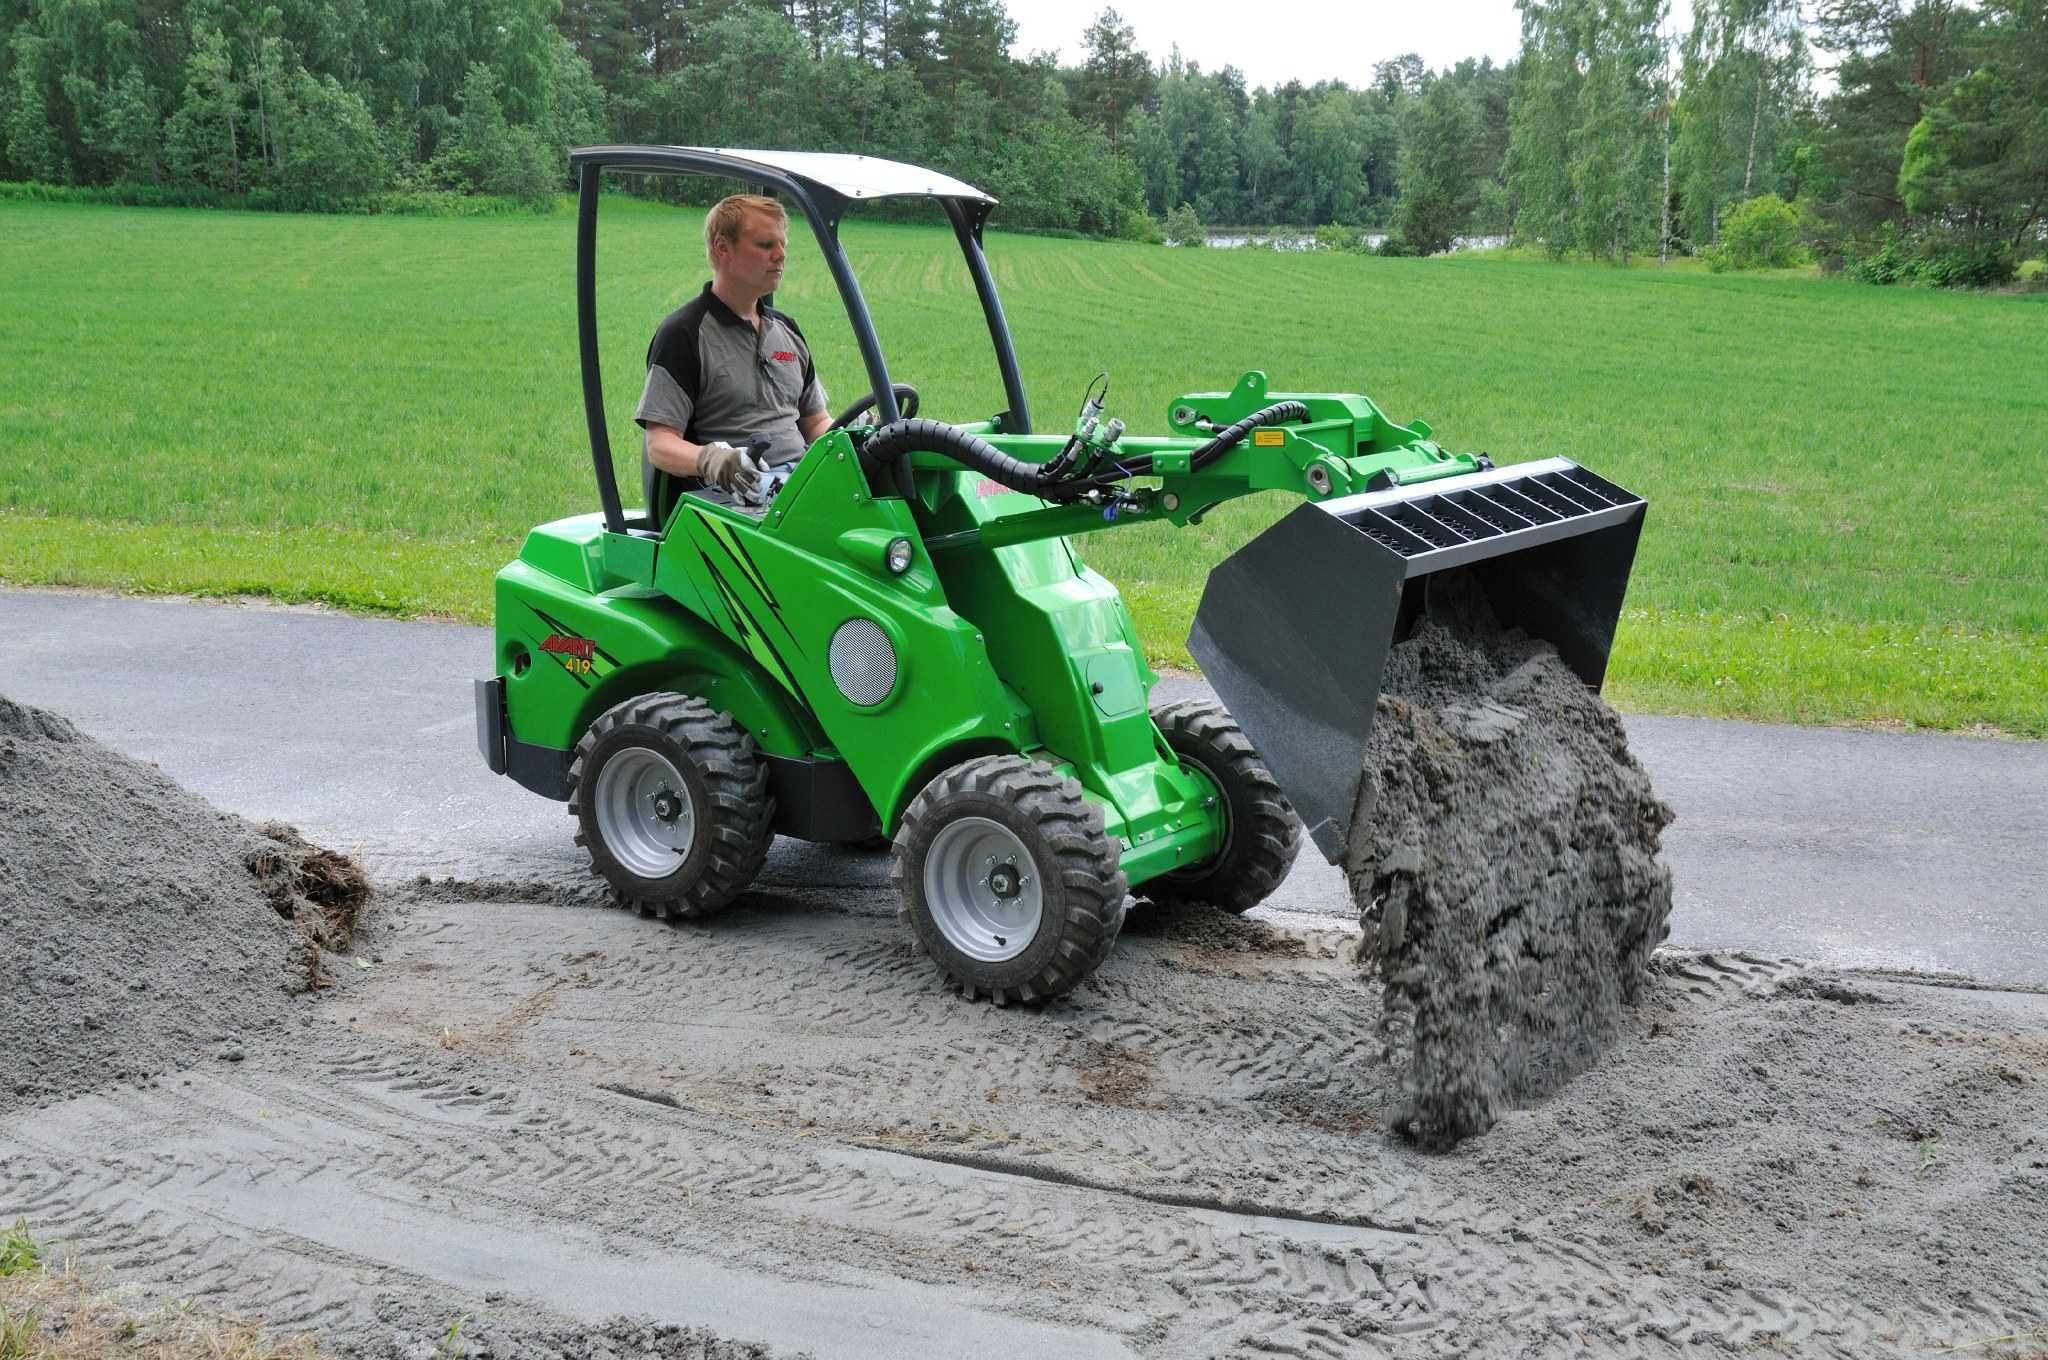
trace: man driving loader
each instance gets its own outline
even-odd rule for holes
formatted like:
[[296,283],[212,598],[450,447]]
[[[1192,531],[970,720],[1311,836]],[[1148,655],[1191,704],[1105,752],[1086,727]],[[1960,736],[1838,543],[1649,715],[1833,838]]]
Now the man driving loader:
[[787,216],[780,202],[764,195],[733,195],[714,205],[705,219],[705,242],[713,277],[697,297],[665,318],[650,341],[646,382],[634,417],[643,428],[643,490],[659,525],[680,491],[711,489],[735,498],[755,490],[760,476],[741,452],[753,443],[760,467],[795,462],[830,423],[824,388],[818,380],[808,346],[792,318],[765,303],[781,281],[787,249]]

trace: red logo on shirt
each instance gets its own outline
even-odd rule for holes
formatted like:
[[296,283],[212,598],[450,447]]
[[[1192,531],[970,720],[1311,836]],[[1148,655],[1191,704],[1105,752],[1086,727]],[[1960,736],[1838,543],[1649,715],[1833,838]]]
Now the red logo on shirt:
[[799,357],[796,353],[788,351],[776,351],[771,353],[770,358],[778,362],[793,362]]

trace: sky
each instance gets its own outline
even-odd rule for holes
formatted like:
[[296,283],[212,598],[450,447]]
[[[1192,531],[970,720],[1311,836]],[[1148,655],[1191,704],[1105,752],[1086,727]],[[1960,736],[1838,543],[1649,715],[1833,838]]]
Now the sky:
[[[1117,0],[1113,6],[1136,33],[1138,48],[1159,65],[1177,43],[1184,58],[1211,72],[1234,64],[1252,88],[1337,78],[1356,88],[1367,84],[1374,64],[1408,52],[1417,52],[1431,69],[1443,69],[1466,57],[1491,57],[1498,66],[1518,55],[1521,20],[1510,0],[1265,0],[1249,9],[1212,0]],[[1013,52],[1021,57],[1038,50],[1056,50],[1068,65],[1083,60],[1081,35],[1111,0],[1012,0],[1007,8],[1019,27]],[[1666,28],[1689,23],[1690,0],[1674,0]]]
[[[1399,4],[1389,0],[1265,0],[1257,6],[1184,0],[1115,0],[1113,7],[1136,33],[1138,48],[1159,64],[1177,43],[1183,56],[1209,72],[1236,65],[1252,88],[1339,78],[1355,88],[1369,82],[1373,64],[1412,50],[1434,69],[1467,57],[1489,56],[1500,65],[1519,52],[1519,17],[1510,0],[1429,0]],[[1081,35],[1111,0],[1012,0],[1008,8],[1019,29],[1013,52],[1023,57],[1037,50],[1056,50],[1067,64],[1079,64],[1083,56]]]

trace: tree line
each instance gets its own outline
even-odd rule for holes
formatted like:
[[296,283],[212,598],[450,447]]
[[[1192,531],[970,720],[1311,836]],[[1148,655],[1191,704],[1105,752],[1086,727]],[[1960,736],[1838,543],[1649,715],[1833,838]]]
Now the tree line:
[[[1606,258],[1700,252],[1723,264],[1783,262],[1805,249],[1876,276],[1989,282],[2041,248],[2048,164],[2048,0],[1817,0],[1699,0],[1685,32],[1668,32],[1667,0],[1520,0],[1522,50],[1504,67],[1482,58],[1431,71],[1413,54],[1380,63],[1359,87],[1336,81],[1254,88],[1231,66],[1210,73],[1174,51],[1155,61],[1112,8],[1086,27],[1075,63],[1015,51],[1016,27],[1002,0],[0,0],[0,180],[121,188],[143,198],[301,208],[392,206],[454,194],[550,205],[563,186],[566,148],[603,141],[853,150],[932,165],[990,189],[1008,225],[1145,237],[1196,223],[1384,229],[1390,250],[1435,252],[1463,233],[1502,234],[1548,251]],[[1815,93],[1822,64],[1833,70],[1833,89]]]
[[[1803,12],[1797,0],[1700,0],[1689,29],[1672,43],[1661,36],[1662,0],[1521,0],[1523,47],[1514,72],[1508,154],[1503,169],[1518,239],[1609,258],[1682,249],[1732,263],[1785,263],[1802,243],[1828,262],[1849,262],[1874,282],[1917,274],[1942,283],[1990,283],[2010,276],[2018,259],[2041,254],[2048,201],[2048,0],[1825,0]],[[1834,89],[1817,98],[1814,73],[1823,59],[1832,70]]]

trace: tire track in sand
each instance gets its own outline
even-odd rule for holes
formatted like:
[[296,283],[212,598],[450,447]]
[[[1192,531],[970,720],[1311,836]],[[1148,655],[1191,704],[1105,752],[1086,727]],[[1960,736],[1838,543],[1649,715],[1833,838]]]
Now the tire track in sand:
[[[113,1090],[0,1122],[0,1205],[159,1286],[373,1347],[400,1297],[457,1313],[494,1291],[564,1317],[598,1299],[644,1306],[677,1277],[698,1281],[688,1320],[745,1336],[765,1297],[783,1300],[777,1344],[802,1344],[820,1309],[969,1318],[997,1353],[1134,1353],[1154,1356],[1486,1353],[1510,1333],[1532,1354],[1638,1355],[1770,1345],[1816,1355],[1912,1354],[1915,1338],[1964,1339],[2019,1329],[2031,1315],[2005,1302],[1903,1295],[1877,1310],[1816,1300],[1750,1276],[1710,1285],[1642,1270],[1639,1250],[1589,1229],[1562,1206],[1535,1218],[1471,1202],[1449,1162],[1420,1162],[1372,1130],[1345,1134],[1281,1110],[1288,1101],[1356,1102],[1375,1088],[1359,1025],[1372,1001],[1320,959],[1184,968],[1174,941],[1137,938],[1071,1004],[1031,1013],[967,1006],[937,987],[922,962],[858,917],[744,911],[714,927],[672,930],[608,913],[460,904],[426,909],[384,948],[388,961],[326,1012],[357,1016],[357,1030],[168,1088]],[[1766,960],[1682,960],[1662,986],[1675,1025],[1725,1005],[1762,1005],[1794,971]],[[1107,1106],[1083,1079],[1110,1054],[1132,1055],[1142,1079]],[[437,1042],[447,1024],[497,1040],[471,1049]]]

